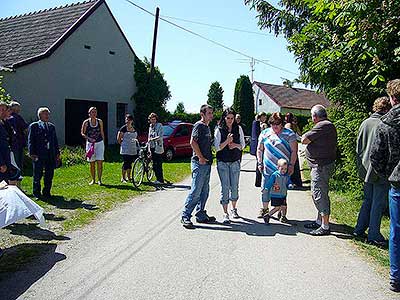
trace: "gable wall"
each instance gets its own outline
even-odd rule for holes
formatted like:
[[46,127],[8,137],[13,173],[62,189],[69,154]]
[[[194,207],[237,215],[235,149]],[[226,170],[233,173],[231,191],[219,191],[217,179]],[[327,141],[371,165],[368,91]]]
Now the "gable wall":
[[[102,101],[108,101],[108,138],[110,143],[114,143],[117,130],[116,117],[116,103],[128,103],[128,112],[133,113],[133,105],[130,99],[136,90],[134,79],[134,55],[120,33],[104,3],[86,20],[82,23],[68,39],[48,58],[17,68],[15,72],[2,74],[5,88],[13,97],[22,104],[22,114],[27,121],[36,120],[36,111],[39,106],[48,106],[52,113],[51,118],[56,126],[60,143],[64,143],[65,111],[65,99],[72,99]],[[92,46],[90,50],[85,49],[84,45]],[[110,55],[108,51],[114,51],[116,55]],[[75,121],[81,123],[81,118]]]
[[[253,89],[254,93],[256,113],[261,112],[271,113],[274,112],[280,112],[281,110],[280,106],[275,103],[268,95],[263,92],[261,88],[256,85],[253,85]],[[262,105],[259,105],[259,99],[262,99]]]

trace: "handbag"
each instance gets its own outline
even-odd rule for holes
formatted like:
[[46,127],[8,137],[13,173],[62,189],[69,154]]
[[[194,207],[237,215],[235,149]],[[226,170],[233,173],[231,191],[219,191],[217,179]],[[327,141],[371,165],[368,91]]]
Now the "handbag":
[[95,145],[95,143],[91,143],[89,148],[86,153],[86,158],[91,159],[91,158],[93,155],[95,151],[94,147]]

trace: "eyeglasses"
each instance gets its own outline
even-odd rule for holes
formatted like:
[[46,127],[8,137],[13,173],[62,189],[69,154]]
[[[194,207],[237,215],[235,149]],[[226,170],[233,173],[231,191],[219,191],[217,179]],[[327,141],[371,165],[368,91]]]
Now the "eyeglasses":
[[276,125],[274,126],[282,125],[282,122],[274,122],[270,123],[271,126]]

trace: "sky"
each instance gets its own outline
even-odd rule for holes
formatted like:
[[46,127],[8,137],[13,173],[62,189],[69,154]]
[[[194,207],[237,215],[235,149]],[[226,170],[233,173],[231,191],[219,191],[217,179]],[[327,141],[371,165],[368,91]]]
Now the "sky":
[[[168,20],[196,33],[242,53],[291,72],[285,72],[262,63],[255,64],[254,80],[274,84],[282,84],[283,78],[294,79],[299,72],[298,67],[293,56],[287,49],[287,41],[282,37],[276,37],[267,31],[259,30],[255,11],[251,11],[249,6],[244,5],[244,0],[179,0],[129,0],[155,14],[156,7],[160,7],[160,16],[171,17],[259,33],[247,33],[221,29],[169,18]],[[237,79],[242,75],[251,76],[249,58],[230,51],[200,38],[160,20],[159,25],[155,63],[160,69],[170,88],[172,96],[167,105],[167,109],[173,112],[179,102],[183,102],[187,112],[197,112],[202,104],[206,103],[209,89],[212,82],[219,81],[224,91],[223,101],[226,106],[232,105],[235,84]],[[151,57],[154,25],[154,17],[129,3],[125,0],[106,0],[113,14],[138,57]],[[78,0],[0,0],[0,18],[17,15],[33,11],[79,2]],[[276,5],[277,0],[269,2]]]

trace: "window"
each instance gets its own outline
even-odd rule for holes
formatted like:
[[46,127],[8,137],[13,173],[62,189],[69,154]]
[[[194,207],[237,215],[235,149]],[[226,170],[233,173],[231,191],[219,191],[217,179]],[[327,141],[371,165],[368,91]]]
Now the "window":
[[127,112],[127,106],[129,106],[125,103],[117,103],[116,115],[117,127],[118,128],[122,127],[125,123],[125,115]]
[[90,50],[91,48],[91,46],[89,45],[84,45],[84,48]]
[[179,127],[176,133],[175,132],[175,137],[189,136],[187,135],[189,135],[189,131],[187,127],[188,126],[183,125],[181,126],[179,126]]
[[259,101],[259,105],[262,105],[262,99],[260,97]]
[[115,55],[115,51],[109,51],[110,56],[111,55]]

